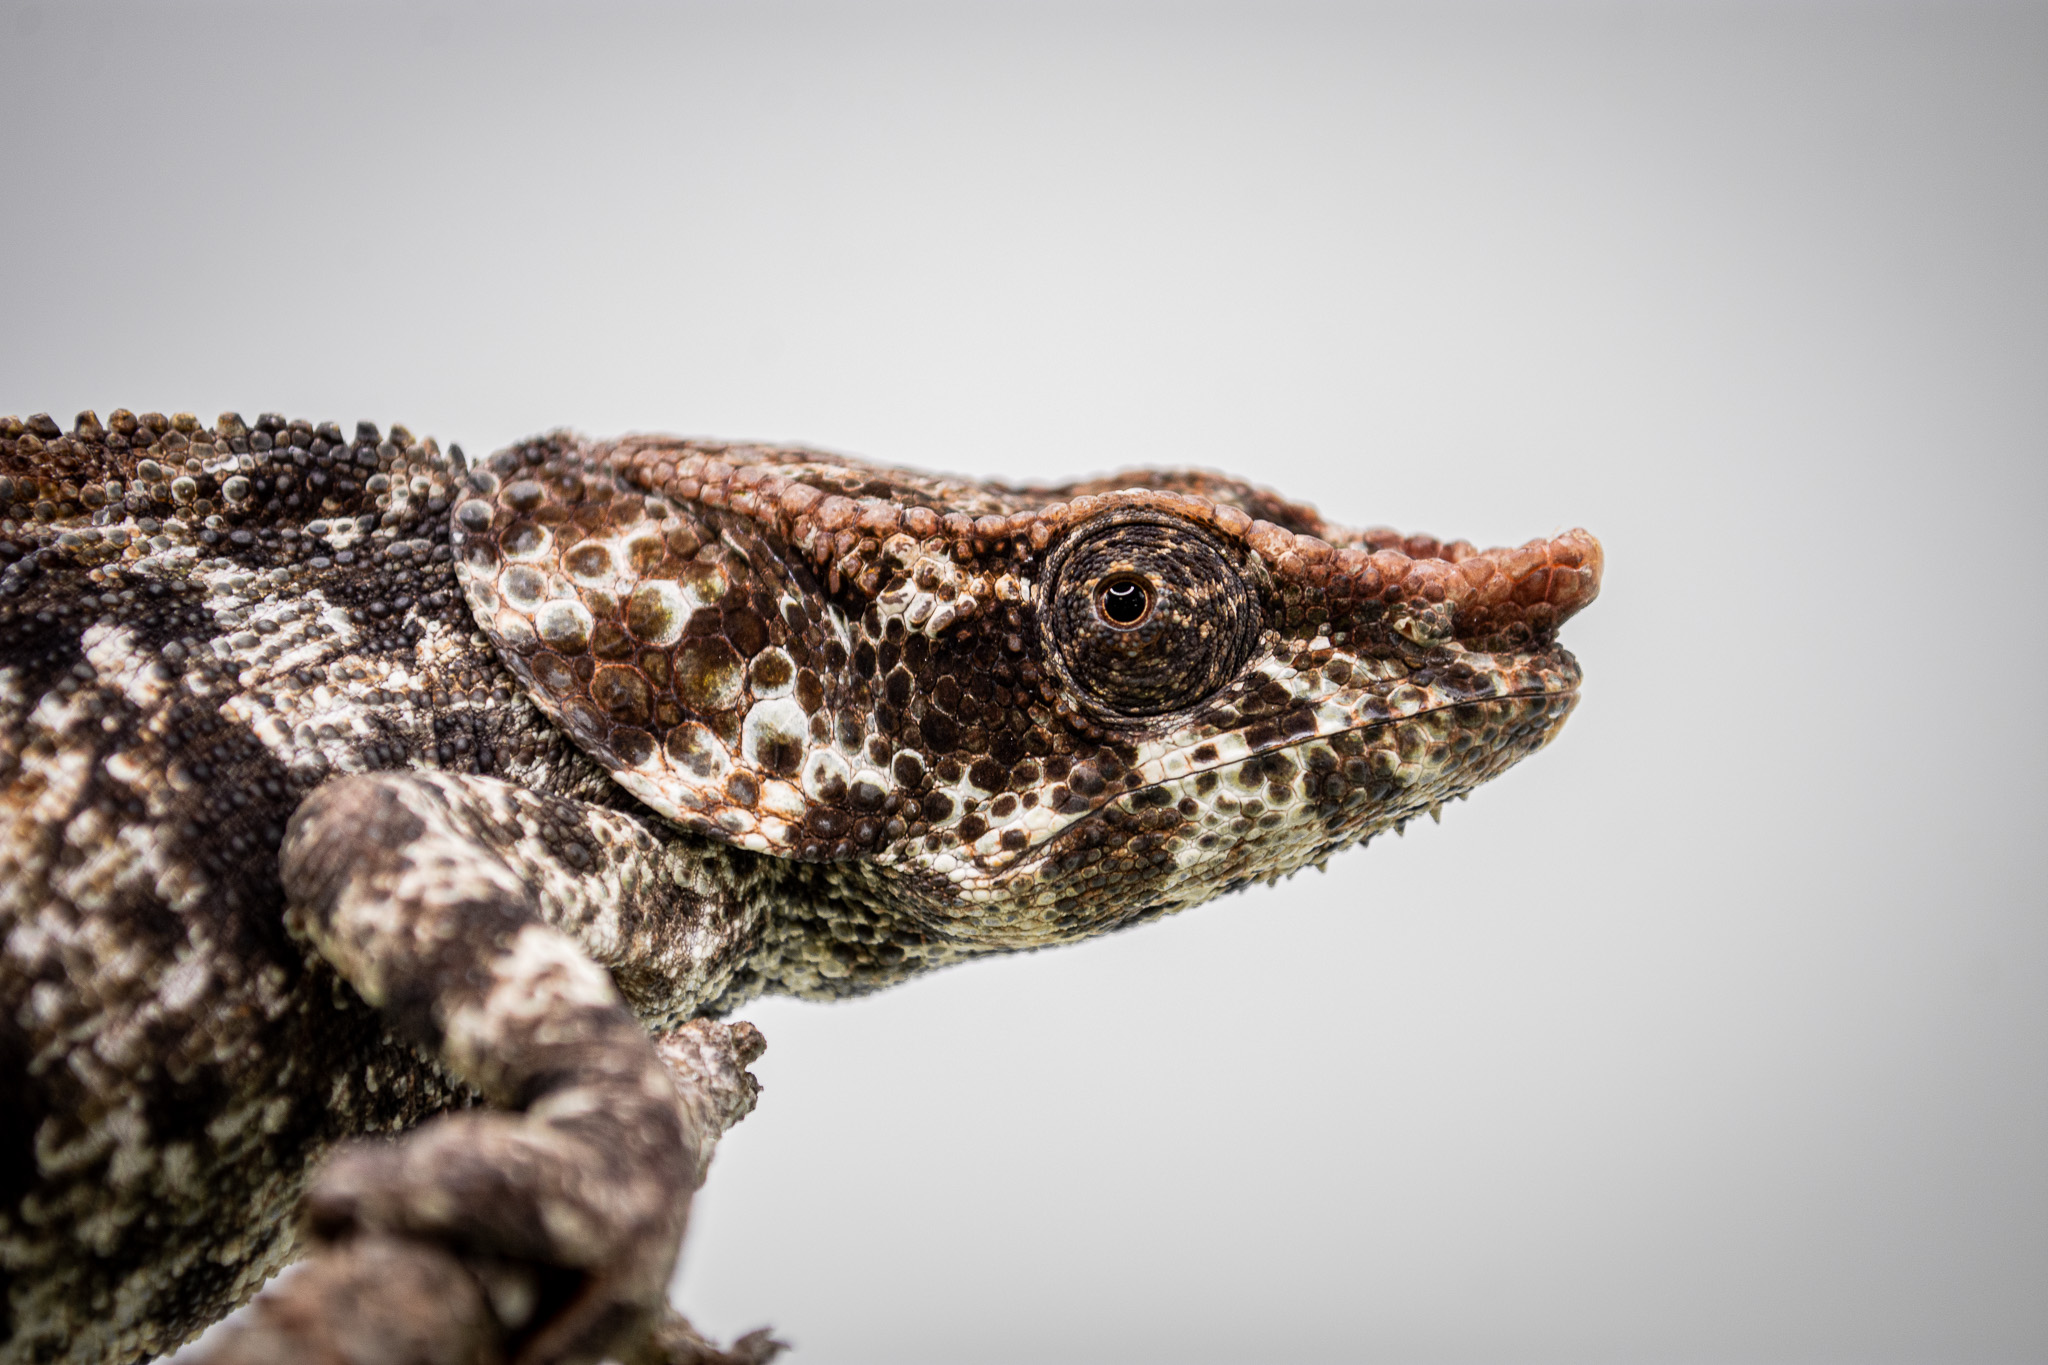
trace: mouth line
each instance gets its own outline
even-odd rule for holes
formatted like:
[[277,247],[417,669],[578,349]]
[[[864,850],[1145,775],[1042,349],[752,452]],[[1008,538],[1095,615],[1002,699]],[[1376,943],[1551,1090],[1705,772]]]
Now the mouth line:
[[1581,688],[1577,679],[1566,689],[1520,689],[1487,697],[1448,702],[1400,716],[1387,717],[1332,731],[1304,735],[1255,749],[1238,758],[1213,763],[1120,792],[1049,832],[1044,841],[1017,851],[1005,862],[1000,851],[995,862],[975,860],[984,876],[994,881],[1028,873],[1057,854],[1059,842],[1091,821],[1102,819],[1121,802],[1126,802],[1156,789],[1233,767],[1271,754],[1284,752],[1339,735],[1380,728],[1466,706],[1493,704],[1540,698],[1576,698]]
[[[1251,749],[1241,757],[1218,760],[1120,793],[1118,799],[1128,798],[1172,783],[1239,766],[1260,757],[1348,734],[1374,730],[1468,706],[1478,706],[1549,697],[1576,697],[1581,688],[1575,680],[1567,689],[1524,689],[1442,703],[1402,715],[1382,717],[1334,730],[1307,734]],[[1076,823],[1108,809],[1110,801],[1077,818]]]
[[1331,731],[1303,735],[1254,749],[1239,758],[1218,761],[1133,788],[1129,788],[1072,817],[1069,822],[1050,831],[1045,841],[1015,852],[1014,861],[983,864],[987,873],[997,877],[1016,875],[1053,857],[1057,841],[1091,821],[1102,818],[1119,803],[1168,785],[1228,769],[1271,754],[1283,752],[1343,734],[1372,730],[1466,706],[1485,705],[1551,697],[1576,697],[1581,689],[1577,679],[1566,689],[1525,689],[1443,703],[1404,715],[1385,717]]

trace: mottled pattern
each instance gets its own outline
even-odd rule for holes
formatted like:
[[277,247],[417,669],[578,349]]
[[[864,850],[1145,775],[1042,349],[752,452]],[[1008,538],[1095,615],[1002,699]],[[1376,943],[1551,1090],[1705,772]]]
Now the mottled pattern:
[[[647,1024],[687,1027],[687,1013],[718,993],[758,940],[764,911],[758,902],[698,896],[694,868],[669,877],[661,847],[627,817],[471,775],[371,774],[328,782],[293,815],[280,857],[290,924],[403,1034],[429,1051],[496,1108],[438,1118],[401,1144],[357,1146],[336,1159],[308,1193],[308,1225],[324,1248],[389,1233],[489,1257],[476,1269],[520,1359],[589,1359],[650,1329],[674,1265],[689,1202],[717,1137],[751,1102],[751,1089],[718,1054],[753,1047],[760,1035],[671,1034],[658,1049]],[[621,962],[644,986],[637,1016],[604,962]]]
[[[672,1027],[728,982],[734,958],[702,934],[706,906],[751,906],[757,934],[775,864],[739,860],[673,835],[631,837],[630,800],[532,708],[475,627],[453,581],[445,530],[459,455],[405,432],[223,417],[217,424],[120,412],[62,434],[46,419],[0,424],[0,1096],[0,1360],[132,1360],[170,1348],[250,1293],[294,1252],[295,1210],[311,1166],[342,1137],[399,1130],[478,1096],[435,1057],[403,1039],[325,959],[288,935],[278,854],[287,824],[308,793],[334,777],[396,769],[502,776],[512,796],[475,816],[523,874],[558,854],[535,907],[615,967],[619,990],[658,1027]],[[638,912],[614,893],[623,877],[673,890]]]
[[[764,991],[841,997],[973,955],[1073,941],[1292,872],[1458,797],[1547,741],[1575,702],[1579,670],[1555,630],[1598,591],[1600,547],[1582,531],[1508,550],[1327,525],[1309,506],[1202,471],[1137,471],[1053,489],[936,478],[811,450],[641,437],[599,444],[555,433],[476,465],[402,429],[119,412],[101,422],[0,419],[0,1121],[0,1362],[137,1360],[173,1346],[250,1293],[309,1233],[319,1255],[231,1350],[262,1360],[317,1342],[335,1358],[371,1359],[411,1331],[448,1359],[570,1359],[610,1343],[638,1360],[766,1359],[765,1337],[722,1357],[656,1308],[687,1205],[719,1132],[751,1107],[758,1034],[708,1021]],[[384,1279],[413,1275],[449,1291],[390,1298],[388,1331],[360,1326]],[[343,1139],[415,1127],[403,1142],[348,1148],[308,1192],[315,1164]]]
[[1599,545],[1582,531],[1504,551],[1325,525],[1311,510],[1192,470],[1131,474],[1122,492],[964,485],[810,451],[643,438],[593,444],[558,435],[501,453],[470,473],[452,520],[458,572],[482,625],[540,706],[635,795],[675,823],[746,849],[825,866],[833,954],[763,964],[769,979],[810,994],[866,989],[968,953],[1068,942],[1296,870],[1462,794],[1545,742],[1574,703],[1579,670],[1553,632],[1598,590]]

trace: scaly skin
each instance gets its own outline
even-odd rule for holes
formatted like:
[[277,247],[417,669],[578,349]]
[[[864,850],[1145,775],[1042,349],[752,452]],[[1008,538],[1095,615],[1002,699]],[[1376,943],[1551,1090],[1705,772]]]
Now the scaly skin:
[[[226,1358],[304,1349],[335,1359],[391,1359],[408,1331],[452,1359],[715,1358],[684,1326],[655,1316],[688,1199],[720,1130],[746,1111],[758,1036],[707,1023],[763,992],[843,997],[976,955],[1075,941],[1291,873],[1462,795],[1548,741],[1576,701],[1579,670],[1555,631],[1598,592],[1600,546],[1583,531],[1502,551],[1327,525],[1309,507],[1200,471],[1138,471],[1054,489],[941,479],[810,450],[645,437],[598,443],[557,432],[470,465],[405,431],[116,413],[64,433],[46,418],[0,421],[0,1289],[0,1362],[138,1360],[182,1342],[308,1246],[315,1267]],[[417,1280],[479,1289],[378,1300],[378,1276],[418,1262]],[[431,1121],[401,1143],[345,1148],[308,1192],[309,1177],[339,1142]]]

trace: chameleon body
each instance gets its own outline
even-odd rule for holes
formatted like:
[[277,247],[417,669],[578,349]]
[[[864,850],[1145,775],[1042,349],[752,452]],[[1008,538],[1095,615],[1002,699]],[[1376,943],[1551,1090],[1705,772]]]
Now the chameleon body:
[[121,412],[0,422],[0,1361],[135,1361],[177,1346],[307,1250],[314,1266],[220,1351],[229,1360],[315,1343],[334,1360],[762,1359],[760,1339],[720,1358],[660,1310],[688,1202],[719,1132],[750,1108],[757,1033],[717,1021],[762,992],[843,998],[978,955],[1075,942],[1291,873],[1457,798],[1547,742],[1575,703],[1580,671],[1555,631],[1598,592],[1600,546],[1582,531],[1505,550],[1327,525],[1311,508],[1211,473],[1151,470],[1049,489],[943,479],[805,449],[641,436],[600,443],[557,432],[475,462],[403,429]]

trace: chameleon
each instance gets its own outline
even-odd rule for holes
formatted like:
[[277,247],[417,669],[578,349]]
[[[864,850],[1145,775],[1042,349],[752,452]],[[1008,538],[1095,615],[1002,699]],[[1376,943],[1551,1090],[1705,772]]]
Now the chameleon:
[[1581,529],[1504,548],[1326,523],[1312,507],[1219,473],[1153,468],[1043,488],[942,477],[802,447],[643,435],[600,441],[557,430],[475,461],[403,426],[115,412],[0,419],[0,1363],[140,1361],[177,1347],[304,1258],[202,1349],[209,1360],[762,1362],[780,1345],[757,1333],[721,1351],[664,1305],[690,1202],[721,1132],[753,1107],[760,1034],[731,1014],[765,992],[841,1000],[970,958],[1071,944],[1282,878],[1458,799],[1551,740],[1578,700],[1581,671],[1557,629],[1598,594],[1602,547]]

